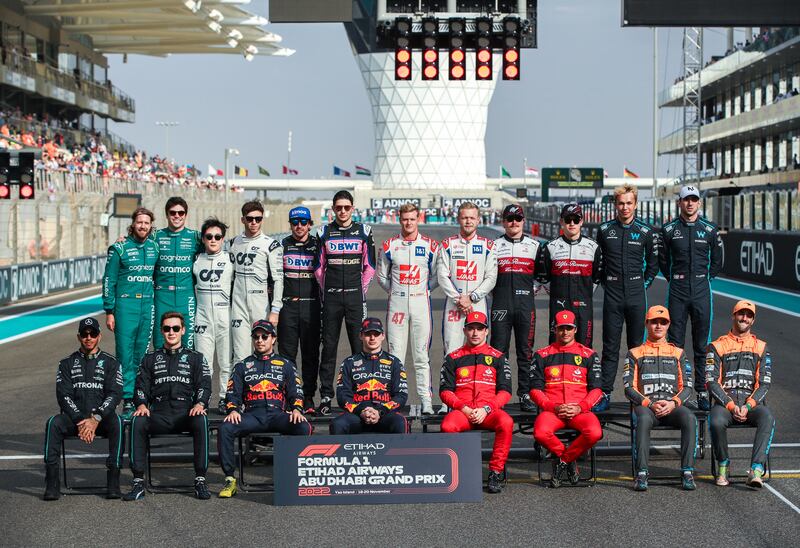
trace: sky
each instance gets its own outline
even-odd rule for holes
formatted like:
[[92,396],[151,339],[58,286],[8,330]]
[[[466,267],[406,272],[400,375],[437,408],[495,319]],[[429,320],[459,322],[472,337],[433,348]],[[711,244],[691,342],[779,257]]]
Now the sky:
[[[342,24],[273,24],[265,28],[282,36],[284,45],[297,51],[292,57],[257,57],[249,63],[240,55],[180,55],[164,57],[129,56],[126,64],[119,55],[109,56],[109,79],[137,102],[135,124],[111,124],[109,129],[148,153],[167,154],[167,130],[154,124],[157,120],[180,123],[169,130],[169,156],[182,163],[195,163],[205,174],[207,163],[224,170],[224,148],[237,148],[241,155],[231,161],[249,169],[253,176],[259,164],[276,176],[287,161],[287,135],[293,133],[291,164],[303,178],[330,178],[334,165],[353,171],[356,164],[372,168],[374,153],[371,107]],[[641,176],[652,176],[653,30],[620,27],[620,0],[539,0],[538,49],[522,50],[520,82],[499,81],[490,107],[486,138],[487,175],[496,176],[502,164],[514,177],[521,177],[524,157],[529,166],[602,166],[612,178],[621,176],[624,165]],[[659,29],[659,91],[680,74],[682,29]],[[723,29],[705,30],[705,56],[724,52]],[[677,128],[680,109],[663,109],[659,114],[662,135]],[[673,175],[682,168],[679,156],[659,158],[658,177]],[[267,16],[266,0],[255,0],[246,9]]]

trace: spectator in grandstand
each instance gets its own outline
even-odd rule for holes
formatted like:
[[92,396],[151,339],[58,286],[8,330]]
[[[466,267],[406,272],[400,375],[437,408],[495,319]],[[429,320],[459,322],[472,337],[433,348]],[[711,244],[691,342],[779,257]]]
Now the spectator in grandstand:
[[109,247],[103,280],[103,308],[106,313],[106,326],[115,333],[116,355],[121,367],[123,378],[123,418],[128,418],[133,410],[133,390],[138,366],[149,345],[153,323],[154,305],[153,274],[159,254],[158,245],[151,237],[154,214],[145,208],[139,207],[132,213],[132,223],[128,229],[128,235],[124,240]]
[[[159,249],[159,256],[154,274],[155,292],[154,296],[155,308],[155,317],[160,318],[166,311],[176,311],[182,314],[186,323],[186,330],[182,342],[183,346],[194,349],[196,303],[192,273],[192,266],[196,256],[202,249],[198,231],[185,227],[188,216],[188,204],[182,197],[174,196],[166,200],[165,211],[169,225],[155,232],[154,237]],[[160,348],[163,344],[163,336],[158,328],[153,331],[153,343],[155,348]]]
[[683,349],[667,342],[666,337],[670,320],[669,311],[664,307],[659,305],[649,308],[646,317],[647,339],[644,344],[629,350],[625,363],[623,380],[626,396],[633,404],[635,443],[634,451],[637,473],[634,483],[634,491],[644,491],[648,490],[648,460],[650,448],[650,433],[653,426],[666,425],[681,429],[681,459],[682,485],[685,490],[696,489],[693,474],[697,444],[697,420],[692,411],[683,406],[692,393],[692,368]]
[[192,268],[197,306],[195,318],[195,348],[205,356],[213,377],[215,355],[218,369],[218,380],[217,391],[219,398],[217,410],[222,414],[226,414],[225,397],[230,370],[230,310],[234,270],[234,266],[229,253],[223,250],[223,244],[228,226],[215,218],[208,218],[201,227],[202,240],[205,251],[197,256]]
[[56,374],[56,396],[62,413],[47,420],[45,443],[46,485],[44,500],[57,500],[60,496],[59,460],[63,438],[76,435],[87,444],[92,444],[98,432],[108,438],[109,451],[106,463],[107,469],[106,498],[120,498],[120,464],[122,455],[121,444],[123,425],[115,410],[122,396],[122,378],[116,358],[98,348],[101,340],[100,325],[95,318],[89,317],[80,321],[78,328],[79,349],[60,361]]
[[218,432],[218,446],[221,466],[225,477],[225,484],[218,496],[222,498],[229,498],[237,493],[237,483],[235,477],[234,443],[237,436],[258,432],[270,432],[291,435],[311,435],[313,429],[302,413],[303,401],[302,383],[297,375],[294,362],[274,352],[274,346],[277,333],[273,325],[265,320],[259,320],[252,325],[253,354],[235,365],[227,390],[226,416]]
[[712,436],[713,456],[719,462],[718,473],[715,482],[721,487],[729,484],[727,475],[729,467],[727,429],[732,424],[746,424],[757,428],[751,455],[751,463],[746,484],[752,488],[762,487],[766,464],[775,427],[775,421],[769,408],[765,406],[766,397],[771,385],[771,357],[765,341],[759,339],[750,331],[755,321],[756,307],[751,301],[741,300],[734,305],[731,330],[709,345],[705,370],[708,389],[714,401],[710,414],[710,428]]
[[377,318],[365,318],[361,324],[360,338],[362,345],[362,351],[345,359],[341,366],[337,381],[336,393],[338,404],[345,411],[331,422],[330,433],[335,435],[358,434],[365,432],[377,432],[402,434],[408,432],[408,423],[399,410],[407,402],[407,375],[402,363],[397,357],[381,349],[385,337],[382,322]]
[[487,344],[488,324],[486,313],[474,311],[466,315],[463,327],[465,344],[447,355],[441,369],[440,382],[440,398],[451,410],[444,418],[441,428],[442,432],[452,433],[479,429],[492,430],[496,433],[490,461],[487,488],[490,493],[500,493],[506,481],[505,466],[512,441],[513,431],[513,420],[502,408],[511,399],[512,383],[511,368],[505,354]]
[[[580,476],[576,460],[593,447],[602,437],[602,429],[599,421],[591,409],[602,398],[600,359],[592,349],[576,341],[576,317],[572,311],[562,310],[555,315],[556,342],[535,352],[531,368],[530,395],[540,410],[534,425],[534,438],[553,455],[553,471],[550,484],[553,488],[560,487],[565,475],[572,485],[578,484]],[[580,433],[569,446],[565,447],[556,434],[565,427],[576,430]]]

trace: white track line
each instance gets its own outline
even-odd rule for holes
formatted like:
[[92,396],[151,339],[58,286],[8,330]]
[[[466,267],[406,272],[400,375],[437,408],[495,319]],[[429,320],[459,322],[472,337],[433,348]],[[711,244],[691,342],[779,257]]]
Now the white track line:
[[800,514],[800,509],[783,495],[768,483],[762,484],[771,492],[782,501],[798,514]]
[[[86,297],[77,299],[70,301],[66,301],[41,308],[34,308],[30,310],[9,316],[0,317],[0,323],[38,312],[49,310],[61,306],[73,304],[89,300],[100,296],[102,294],[98,293]],[[34,303],[23,303],[23,305],[16,305],[21,306]]]
[[34,330],[22,333],[9,337],[0,340],[0,345],[11,342],[60,327],[74,322],[79,319],[84,318],[87,316],[95,316],[103,313],[103,310],[99,310],[88,313],[72,317],[57,323],[48,325]]

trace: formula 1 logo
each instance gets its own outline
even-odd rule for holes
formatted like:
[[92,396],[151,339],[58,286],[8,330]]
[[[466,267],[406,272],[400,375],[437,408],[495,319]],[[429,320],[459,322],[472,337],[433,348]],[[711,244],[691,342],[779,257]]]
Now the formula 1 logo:
[[340,444],[316,444],[307,446],[298,456],[302,457],[318,455],[327,456],[325,457],[331,456],[336,453],[340,446]]
[[477,281],[477,265],[476,261],[456,260],[456,279],[462,281]]
[[399,264],[399,283],[403,285],[418,285],[420,282],[420,265]]

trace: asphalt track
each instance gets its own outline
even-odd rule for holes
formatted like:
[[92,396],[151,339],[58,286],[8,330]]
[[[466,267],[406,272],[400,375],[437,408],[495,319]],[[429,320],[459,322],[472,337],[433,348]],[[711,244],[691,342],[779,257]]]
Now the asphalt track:
[[[629,458],[620,450],[616,456],[600,454],[597,486],[548,490],[535,482],[536,464],[519,455],[509,460],[510,483],[501,495],[485,495],[481,504],[308,507],[273,507],[269,493],[242,493],[230,500],[197,501],[188,494],[152,494],[136,504],[105,500],[96,496],[67,496],[54,503],[42,503],[43,471],[41,456],[44,423],[57,409],[54,386],[56,362],[76,347],[74,321],[56,328],[59,318],[46,319],[48,330],[0,344],[0,516],[1,544],[10,546],[133,545],[149,544],[318,546],[367,545],[416,545],[425,546],[550,544],[564,546],[693,544],[700,546],[795,546],[800,533],[800,419],[795,412],[800,378],[796,354],[797,320],[794,314],[761,308],[754,330],[768,341],[773,357],[773,386],[768,399],[778,424],[772,452],[772,469],[777,472],[767,488],[754,493],[740,483],[721,489],[709,482],[710,456],[697,462],[698,491],[686,494],[675,485],[653,485],[647,494],[630,491]],[[102,441],[89,449],[74,441],[67,448],[78,481],[103,482]],[[31,317],[35,310],[98,294],[96,290],[0,309],[0,341],[12,334],[9,325]],[[678,470],[677,451],[668,447],[676,440],[654,437],[654,444],[664,448],[650,458],[653,474]],[[442,354],[441,333],[442,293],[434,292],[433,380],[436,387]],[[733,299],[716,294],[713,332],[716,337],[728,330]],[[157,469],[160,478],[189,481],[192,475],[188,461]],[[546,345],[546,295],[538,298],[536,346]],[[386,295],[373,283],[368,304],[371,313],[384,317]],[[748,447],[737,447],[732,450],[734,472],[744,472],[749,453]],[[595,295],[595,339],[600,347],[602,291]],[[627,444],[626,434],[608,430],[600,446]],[[753,433],[741,430],[730,434],[730,444],[749,445]],[[663,302],[665,283],[659,280],[650,291],[650,303]],[[212,491],[218,490],[223,476],[213,462],[208,473]],[[438,227],[423,230],[438,239],[455,229]],[[531,437],[516,435],[515,447],[531,447]],[[375,241],[381,241],[395,230],[378,226]],[[105,331],[102,346],[113,351],[113,334]],[[77,304],[79,312],[91,313],[92,300]],[[414,376],[409,374],[411,403],[418,403],[413,385]],[[187,445],[167,450],[185,454],[191,448]],[[339,356],[345,356],[347,342],[341,337]],[[28,313],[5,324],[2,318]],[[81,457],[96,450],[101,459]],[[619,387],[613,400],[624,399]],[[131,477],[123,472],[124,485]]]

